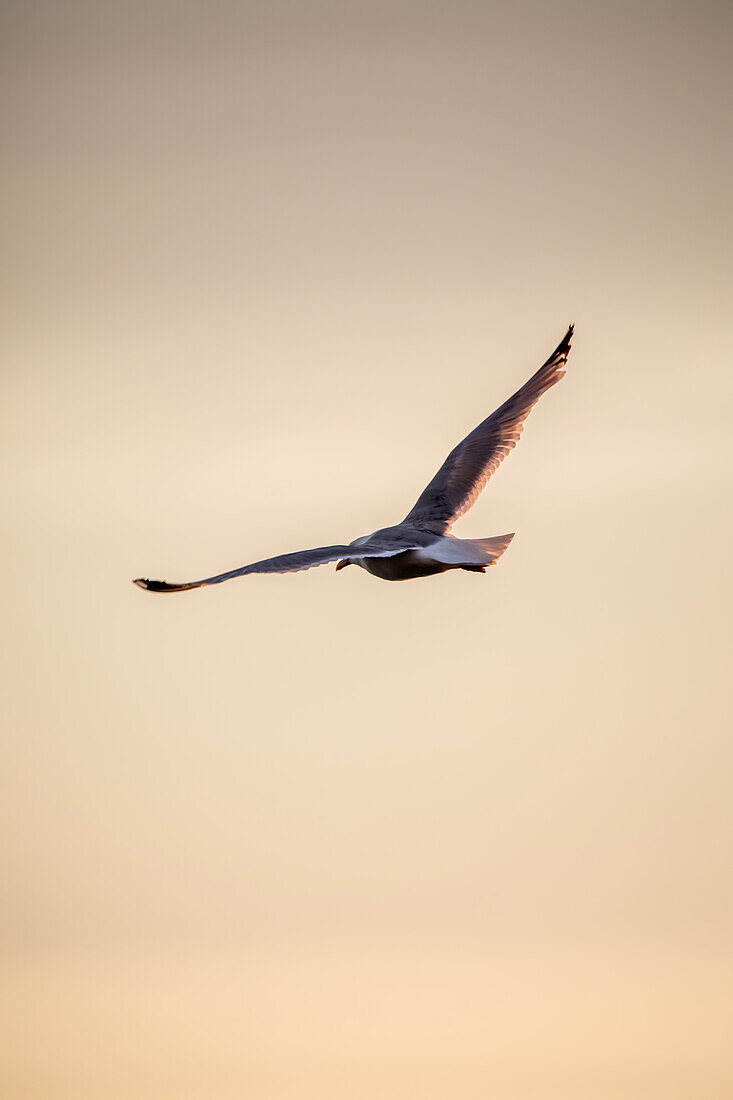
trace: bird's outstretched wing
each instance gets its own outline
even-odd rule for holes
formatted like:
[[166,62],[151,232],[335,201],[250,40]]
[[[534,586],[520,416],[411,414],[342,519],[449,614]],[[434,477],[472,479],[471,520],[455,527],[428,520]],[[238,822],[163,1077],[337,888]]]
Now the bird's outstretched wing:
[[284,573],[304,570],[339,559],[348,559],[391,556],[404,552],[405,546],[391,547],[379,547],[334,545],[277,556],[257,562],[217,575],[193,582],[177,584],[143,578],[136,578],[133,583],[146,590],[158,592],[182,591],[223,582],[233,578],[251,574],[266,573]]
[[511,397],[454,448],[403,522],[434,530],[445,531],[472,506],[493,472],[518,441],[525,419],[541,395],[563,377],[573,331],[571,324],[564,338],[544,365]]

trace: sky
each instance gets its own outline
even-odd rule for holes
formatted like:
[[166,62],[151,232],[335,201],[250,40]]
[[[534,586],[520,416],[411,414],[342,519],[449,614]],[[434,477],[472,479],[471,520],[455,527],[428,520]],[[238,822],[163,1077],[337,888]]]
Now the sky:
[[[723,3],[429,2],[55,3],[0,3],[2,186],[2,697],[0,989],[2,1094],[10,1100],[229,1100],[341,1100],[345,1098],[669,1100],[733,1093],[728,1023],[733,1007],[730,631],[731,483],[731,8]],[[387,585],[357,569],[252,577],[178,596],[152,596],[129,584],[138,575],[184,582],[286,551],[346,541],[402,519],[452,446],[538,369],[573,320],[577,328],[566,376],[532,411],[520,443],[454,531],[464,538],[518,532],[497,568]]]

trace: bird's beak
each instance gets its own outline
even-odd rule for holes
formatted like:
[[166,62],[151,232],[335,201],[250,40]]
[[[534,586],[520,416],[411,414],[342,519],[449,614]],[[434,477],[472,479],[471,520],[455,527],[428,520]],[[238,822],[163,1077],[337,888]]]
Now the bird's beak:
[[334,570],[338,571],[347,566],[353,563],[348,559],[343,559],[338,561]]

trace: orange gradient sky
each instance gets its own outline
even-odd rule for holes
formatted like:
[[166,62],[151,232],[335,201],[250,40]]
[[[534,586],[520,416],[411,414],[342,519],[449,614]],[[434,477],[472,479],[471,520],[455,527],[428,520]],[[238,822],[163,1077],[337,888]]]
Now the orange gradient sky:
[[[2,398],[3,631],[2,906],[0,1092],[9,1100],[315,1099],[688,1100],[733,1094],[730,673],[732,494],[730,7],[721,3],[324,3],[15,3],[0,4],[4,135]],[[253,577],[176,597],[151,597],[130,585],[132,576],[194,579],[281,552],[346,540],[401,519],[453,445],[525,380],[556,346],[570,320],[577,325],[567,376],[532,412],[520,443],[455,532],[466,537],[518,532],[498,568],[391,585],[354,570]]]

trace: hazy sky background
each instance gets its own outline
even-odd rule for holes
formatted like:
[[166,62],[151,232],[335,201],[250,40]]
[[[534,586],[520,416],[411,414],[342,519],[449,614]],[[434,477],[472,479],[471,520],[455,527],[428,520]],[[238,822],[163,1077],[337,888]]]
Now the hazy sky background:
[[[733,1094],[732,965],[730,658],[732,521],[731,7],[722,3],[40,3],[1,3],[3,167],[2,490],[3,631],[2,908],[2,1094],[10,1100],[413,1099],[664,1100]],[[247,578],[201,592],[157,598],[132,587],[133,575],[191,580],[269,555],[355,537],[402,518],[451,447],[538,368],[573,320],[577,330],[567,376],[533,411],[520,444],[455,533],[478,537],[518,531],[499,568],[390,586],[356,570]]]

